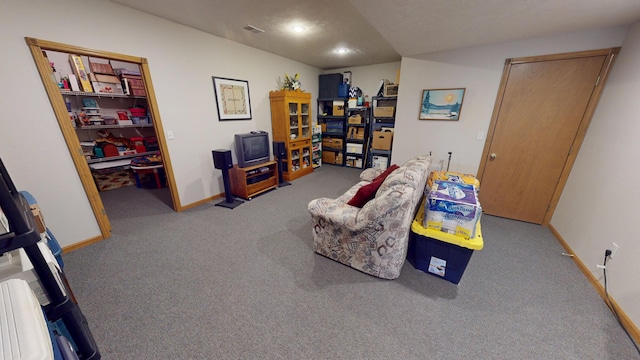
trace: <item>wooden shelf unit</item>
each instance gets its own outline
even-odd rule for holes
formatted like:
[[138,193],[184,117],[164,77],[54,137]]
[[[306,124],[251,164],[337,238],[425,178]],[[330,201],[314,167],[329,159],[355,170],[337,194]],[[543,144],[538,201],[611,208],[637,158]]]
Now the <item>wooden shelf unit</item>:
[[276,161],[270,161],[265,163],[244,168],[240,168],[236,163],[229,171],[231,189],[231,193],[236,196],[249,200],[255,196],[277,187],[278,183],[277,165]]
[[284,179],[288,181],[295,179],[313,172],[312,159],[312,120],[311,93],[299,91],[279,90],[281,91],[271,91],[269,95],[270,99],[273,141],[280,141],[285,143],[286,153],[286,157],[282,161],[283,166],[282,170]]

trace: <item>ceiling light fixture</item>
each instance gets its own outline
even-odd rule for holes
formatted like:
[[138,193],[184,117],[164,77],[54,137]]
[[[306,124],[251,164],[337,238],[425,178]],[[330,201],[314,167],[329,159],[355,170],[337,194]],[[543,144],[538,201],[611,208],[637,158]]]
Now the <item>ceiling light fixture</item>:
[[292,31],[298,33],[304,32],[306,30],[305,26],[301,25],[295,25],[291,27],[291,29]]
[[347,53],[350,51],[346,48],[339,48],[335,50],[336,53],[342,55]]

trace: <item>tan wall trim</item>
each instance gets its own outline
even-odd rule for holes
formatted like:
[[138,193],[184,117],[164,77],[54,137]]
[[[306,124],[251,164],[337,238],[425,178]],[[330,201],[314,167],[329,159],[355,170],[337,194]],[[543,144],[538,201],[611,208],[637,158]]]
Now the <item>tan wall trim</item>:
[[[79,249],[84,247],[98,242],[105,239],[101,236],[96,236],[72,245],[62,248],[63,254],[72,252]],[[175,211],[182,211],[197,207],[201,205],[216,199],[223,197],[225,197],[225,193],[220,193],[220,194],[212,196],[196,202],[183,206]]]
[[209,197],[206,198],[180,207],[180,209],[175,211],[182,211],[196,207],[216,199],[218,198],[225,197],[225,192],[220,194]]
[[97,237],[90,238],[81,242],[68,246],[62,248],[62,253],[65,254],[79,249],[84,247],[98,242],[103,240],[105,239],[101,236],[95,236]]
[[547,226],[567,253],[575,255],[572,258],[575,263],[598,293],[609,308],[614,308],[618,315],[623,326],[629,333],[637,343],[640,343],[640,330],[620,307],[610,295],[609,298],[610,301],[607,300],[604,287],[598,280],[584,263],[574,253],[571,248],[554,227],[550,224]]

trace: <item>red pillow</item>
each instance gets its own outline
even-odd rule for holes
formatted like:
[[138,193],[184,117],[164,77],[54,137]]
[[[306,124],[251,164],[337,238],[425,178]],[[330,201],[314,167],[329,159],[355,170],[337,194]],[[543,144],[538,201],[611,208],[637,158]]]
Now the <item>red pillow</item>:
[[369,184],[362,186],[357,192],[354,196],[347,204],[353,206],[359,207],[363,207],[367,202],[374,198],[377,191],[384,181],[389,174],[399,167],[394,164],[378,176]]

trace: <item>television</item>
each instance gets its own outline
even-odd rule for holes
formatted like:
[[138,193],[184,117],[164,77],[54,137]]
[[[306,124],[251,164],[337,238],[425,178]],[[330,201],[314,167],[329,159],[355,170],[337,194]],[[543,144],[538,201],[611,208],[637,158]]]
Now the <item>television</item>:
[[235,143],[237,162],[239,167],[243,168],[258,165],[270,161],[270,149],[268,133],[263,131],[253,131],[249,133],[237,134],[235,136]]

